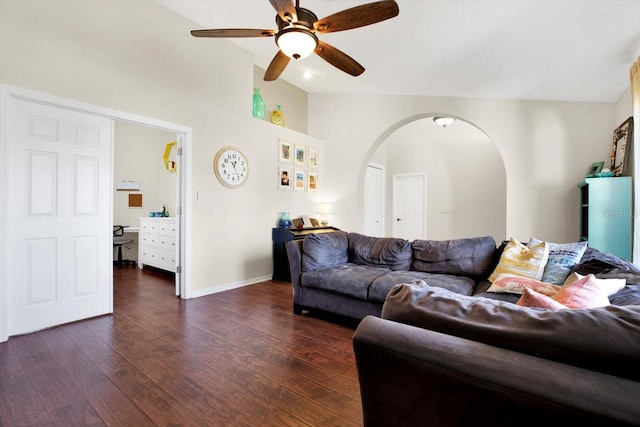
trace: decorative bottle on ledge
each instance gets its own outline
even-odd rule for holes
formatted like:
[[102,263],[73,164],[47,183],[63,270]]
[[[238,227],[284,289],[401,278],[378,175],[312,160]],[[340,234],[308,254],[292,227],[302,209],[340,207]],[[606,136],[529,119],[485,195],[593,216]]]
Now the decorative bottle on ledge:
[[266,109],[264,101],[260,93],[260,88],[254,88],[253,99],[253,118],[263,119],[266,113]]
[[271,123],[275,124],[279,126],[284,127],[284,115],[281,109],[281,105],[277,104],[276,108],[272,113],[270,119]]

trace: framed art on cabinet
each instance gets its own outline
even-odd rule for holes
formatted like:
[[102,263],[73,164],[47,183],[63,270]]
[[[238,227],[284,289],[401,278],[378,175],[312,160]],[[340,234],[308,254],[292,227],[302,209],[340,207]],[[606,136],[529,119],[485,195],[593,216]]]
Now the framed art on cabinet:
[[624,172],[627,144],[632,141],[633,125],[633,117],[630,117],[614,130],[613,137],[613,143],[610,155],[611,163],[610,169],[616,176],[620,176]]
[[278,183],[278,188],[282,190],[290,190],[292,187],[292,169],[287,166],[280,166],[279,170]]
[[308,175],[308,191],[317,191],[318,185],[318,176],[316,172],[309,172]]
[[307,150],[308,164],[309,168],[316,169],[318,168],[318,158],[319,154],[318,149],[311,147],[310,146]]
[[294,175],[294,190],[300,191],[304,191],[306,188],[306,171],[301,169],[296,169]]
[[284,163],[291,163],[292,159],[292,145],[290,142],[280,139],[278,146],[279,158],[279,162]]
[[300,146],[296,145],[295,148],[295,165],[298,166],[306,166],[306,150],[304,146]]

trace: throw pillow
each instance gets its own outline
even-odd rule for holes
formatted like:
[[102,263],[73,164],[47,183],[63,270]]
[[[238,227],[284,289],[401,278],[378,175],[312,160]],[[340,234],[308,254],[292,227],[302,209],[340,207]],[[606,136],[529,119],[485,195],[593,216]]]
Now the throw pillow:
[[522,293],[522,295],[518,301],[517,300],[517,305],[528,307],[541,308],[555,311],[563,309],[567,309],[567,307],[560,303],[556,301],[551,297],[540,293],[528,288],[525,288]]
[[593,274],[590,274],[580,279],[574,281],[563,286],[553,298],[556,301],[570,308],[591,308],[604,307],[610,305],[606,292],[601,288],[598,285]]
[[499,260],[498,264],[489,278],[490,283],[495,281],[499,275],[505,274],[526,277],[537,280],[541,280],[549,254],[549,248],[546,242],[542,242],[539,244],[529,247],[511,238],[505,247]]
[[[603,290],[607,296],[610,296],[624,288],[626,285],[626,280],[622,278],[602,279],[594,276],[593,280],[597,283],[599,288]],[[586,277],[574,272],[569,275],[566,279],[564,283],[566,285]]]
[[551,296],[556,294],[561,287],[521,276],[505,275],[499,275],[487,290],[486,292],[503,293],[509,293],[522,294],[525,289],[531,289],[547,296]]
[[[548,261],[544,269],[543,275],[541,280],[550,283],[557,285],[562,285],[569,274],[571,268],[577,264],[581,259],[586,249],[587,245],[586,241],[571,243],[553,243],[547,242],[549,249],[549,254]],[[532,237],[527,244],[529,248],[541,243],[541,240]]]

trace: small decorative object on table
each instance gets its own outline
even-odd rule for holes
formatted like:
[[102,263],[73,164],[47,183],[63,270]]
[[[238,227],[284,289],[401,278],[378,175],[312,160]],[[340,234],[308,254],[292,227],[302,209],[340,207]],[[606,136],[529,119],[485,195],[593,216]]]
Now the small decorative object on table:
[[595,177],[602,171],[604,164],[603,160],[600,162],[593,162],[591,166],[589,172],[586,176],[587,177]]
[[282,228],[287,228],[291,227],[292,224],[289,212],[282,212],[279,217],[278,226]]

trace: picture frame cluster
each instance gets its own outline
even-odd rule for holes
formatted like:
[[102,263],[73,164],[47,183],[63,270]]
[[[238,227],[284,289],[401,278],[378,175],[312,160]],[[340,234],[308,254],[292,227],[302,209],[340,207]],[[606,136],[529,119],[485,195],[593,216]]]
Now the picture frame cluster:
[[318,190],[319,149],[280,139],[278,141],[278,160],[279,164],[278,173],[278,189],[283,190],[306,191],[314,192]]

